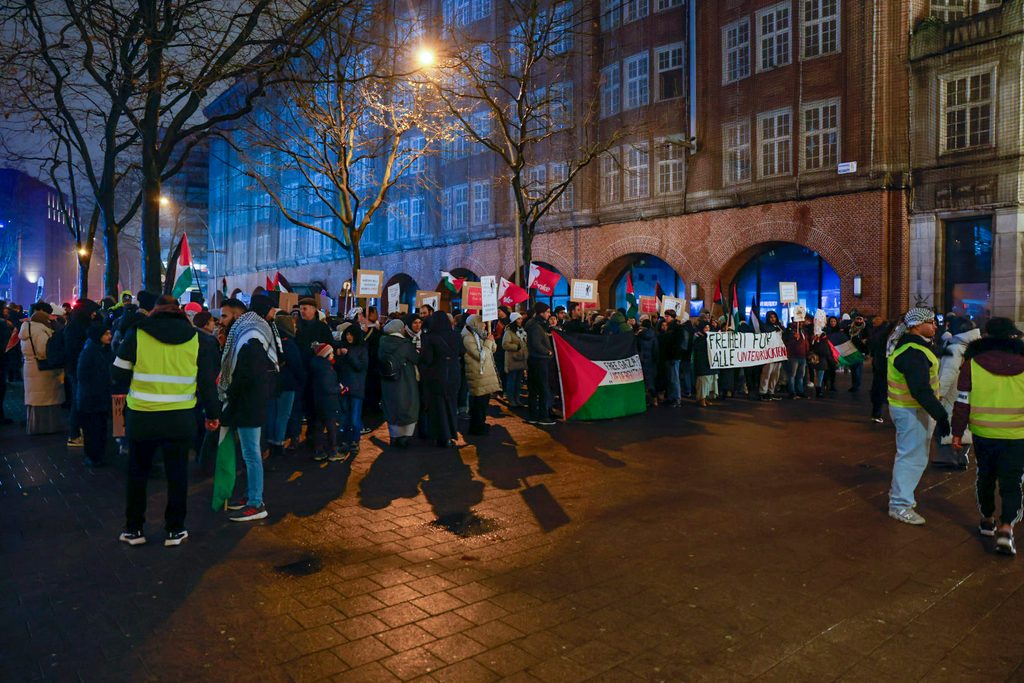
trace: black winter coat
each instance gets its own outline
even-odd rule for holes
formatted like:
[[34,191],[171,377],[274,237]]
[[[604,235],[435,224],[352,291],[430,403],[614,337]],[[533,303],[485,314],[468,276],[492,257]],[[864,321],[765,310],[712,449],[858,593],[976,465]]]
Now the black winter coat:
[[433,325],[431,330],[423,335],[420,362],[421,381],[425,384],[441,385],[448,391],[454,393],[458,391],[463,375],[460,364],[463,348],[461,338],[453,330],[436,330]]
[[711,369],[710,363],[708,356],[707,337],[703,334],[695,335],[692,346],[692,365],[695,376],[708,376],[716,374],[717,371]]
[[348,393],[351,397],[361,399],[365,397],[365,390],[369,357],[368,347],[364,344],[357,344],[350,346],[342,346],[348,350],[345,354],[335,355],[335,366],[338,382],[348,388]]
[[300,391],[305,383],[307,374],[302,355],[294,338],[290,336],[281,335],[283,351],[277,385],[277,394],[290,391],[295,392]]
[[659,351],[659,342],[653,329],[643,328],[636,336],[636,341],[639,357],[643,372],[646,388],[650,391],[654,391],[657,374]]
[[271,361],[260,340],[250,339],[239,351],[227,393],[227,401],[222,419],[224,425],[236,427],[259,427],[265,424],[267,417],[267,408],[276,384],[275,372]]
[[111,378],[114,355],[109,345],[101,344],[90,339],[86,341],[85,345],[78,357],[76,372],[77,381],[74,398],[76,410],[81,413],[110,413],[112,408],[111,397],[112,391]]
[[319,421],[337,421],[340,410],[340,389],[336,372],[330,361],[322,357],[314,355],[309,360],[309,373],[307,379],[313,395],[314,403],[314,411]]

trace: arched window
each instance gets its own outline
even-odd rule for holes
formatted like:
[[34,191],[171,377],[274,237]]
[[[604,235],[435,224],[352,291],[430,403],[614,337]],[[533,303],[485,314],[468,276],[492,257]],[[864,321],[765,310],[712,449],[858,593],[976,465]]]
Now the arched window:
[[735,280],[740,307],[744,312],[745,316],[749,316],[752,298],[756,295],[762,318],[769,310],[774,310],[786,325],[789,320],[789,311],[780,303],[779,282],[797,282],[798,303],[805,306],[809,315],[813,315],[821,307],[830,317],[840,315],[840,279],[837,273],[817,252],[797,244],[781,243],[773,245],[765,245],[765,249],[742,268]]

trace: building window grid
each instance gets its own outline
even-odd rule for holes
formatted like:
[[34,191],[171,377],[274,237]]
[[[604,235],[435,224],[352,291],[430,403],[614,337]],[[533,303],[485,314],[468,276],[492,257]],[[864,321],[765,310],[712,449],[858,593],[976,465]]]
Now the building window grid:
[[628,110],[649,104],[649,54],[645,51],[629,57],[624,60],[625,81],[626,93],[623,109]]
[[621,0],[601,0],[600,5],[600,25],[601,31],[606,32],[614,29],[621,25],[622,21],[622,7]]
[[943,104],[943,120],[940,152],[948,152],[992,145],[994,139],[993,122],[993,96],[995,81],[995,69],[986,66],[985,70],[941,79],[940,93]]
[[946,22],[959,20],[965,17],[967,13],[966,0],[931,0],[930,5],[930,15]]
[[409,220],[409,237],[419,237],[423,235],[425,231],[426,207],[426,198],[420,194],[409,198],[409,208],[408,212]]
[[742,80],[750,75],[750,27],[748,18],[744,18],[723,27],[723,83],[730,83]]
[[684,149],[680,138],[662,138],[656,142],[658,154],[658,194],[676,194],[683,191],[684,181]]
[[[568,183],[565,187],[558,199],[552,206],[556,211],[569,212],[574,209],[574,189],[572,183]],[[549,176],[551,187],[564,183],[568,177],[569,168],[567,162],[555,162],[550,165]]]
[[490,224],[491,220],[491,186],[489,182],[485,181],[472,183],[472,224],[475,226],[481,226]]
[[547,101],[549,110],[548,115],[551,130],[561,130],[571,127],[573,120],[573,85],[571,81],[553,84],[548,88]]
[[619,161],[619,150],[615,148],[600,156],[601,196],[602,204],[609,205],[619,203],[621,196],[621,171]]
[[791,156],[792,134],[792,112],[788,109],[763,113],[758,116],[760,151],[760,177],[764,178],[788,174],[792,171]]
[[661,11],[669,9],[676,7],[682,6],[684,0],[657,0],[656,5],[656,11]]
[[751,181],[751,172],[750,125],[748,121],[739,121],[728,124],[723,127],[724,149],[724,179],[726,184],[737,184]]
[[807,59],[838,52],[840,48],[840,20],[839,16],[840,0],[801,0],[802,8],[802,58]]
[[622,7],[622,23],[624,24],[639,20],[649,15],[649,0],[620,0]]
[[640,199],[648,197],[650,192],[650,178],[649,147],[647,142],[629,144],[625,149],[625,199],[630,200]]
[[622,101],[620,64],[617,62],[605,67],[601,71],[601,114],[602,118],[618,114],[621,110]]
[[573,25],[573,4],[571,0],[566,0],[556,4],[552,12],[551,30],[553,35],[550,47],[551,54],[566,54],[572,49],[574,36]]
[[655,49],[655,63],[658,73],[658,100],[664,100],[677,98],[683,96],[684,47],[682,43],[678,43]]
[[791,60],[791,17],[789,4],[779,4],[761,11],[757,15],[758,39],[758,62],[760,71],[765,71],[789,64]]
[[835,168],[839,164],[840,126],[840,105],[838,100],[806,104],[803,110],[803,170],[808,171],[820,171]]

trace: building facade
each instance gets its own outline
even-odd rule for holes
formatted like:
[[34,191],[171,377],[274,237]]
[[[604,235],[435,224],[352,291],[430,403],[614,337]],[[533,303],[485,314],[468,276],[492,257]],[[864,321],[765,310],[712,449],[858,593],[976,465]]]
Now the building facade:
[[911,216],[911,296],[943,310],[980,317],[1005,316],[1018,321],[1024,319],[1024,214],[1022,210],[1022,115],[1021,107],[1024,49],[1024,1],[1010,0],[1003,3],[979,3],[949,15],[948,21],[922,21],[913,35],[910,55],[913,128],[912,145],[915,188]]
[[[631,132],[579,175],[533,242],[533,258],[565,276],[599,280],[601,306],[622,305],[625,272],[633,272],[639,295],[661,291],[691,300],[695,309],[710,302],[717,284],[736,284],[742,307],[755,298],[766,308],[780,309],[778,282],[797,281],[800,303],[835,314],[852,309],[894,317],[918,294],[935,296],[938,291],[920,254],[942,248],[918,237],[921,190],[912,188],[932,175],[911,165],[921,163],[919,121],[930,118],[911,106],[912,83],[908,66],[914,37],[913,86],[919,88],[923,27],[961,21],[996,4],[969,0],[876,0],[729,0],[688,3],[681,0],[597,0],[583,4],[593,17],[594,32],[583,46],[569,90],[575,112],[594,102],[598,115],[586,119],[586,134],[607,136],[629,127]],[[480,149],[458,144],[425,162],[423,171],[439,181],[436,193],[396,191],[364,241],[364,267],[384,270],[388,281],[401,282],[405,300],[417,289],[436,289],[442,269],[470,278],[491,274],[511,277],[516,257],[507,190],[498,165]],[[294,281],[322,283],[333,294],[351,274],[344,251],[316,233],[291,226],[253,192],[230,148],[214,140],[210,160],[211,249],[226,252],[210,274],[248,292],[278,270]],[[439,23],[432,33],[443,46],[445,21],[469,24],[481,35],[506,33],[503,4],[484,0],[446,0],[419,4],[421,16]],[[539,182],[557,181],[560,163],[555,159],[534,174]],[[1009,291],[1014,282],[992,279],[993,290]],[[1019,301],[1001,309],[1023,318]],[[1010,261],[1008,248],[1006,277],[1021,277]],[[998,11],[1019,15],[1018,0]],[[565,303],[562,288],[551,303]],[[1013,87],[1009,77],[999,87]]]
[[[67,208],[62,196],[56,189],[21,171],[14,169],[0,169],[0,257],[3,261],[0,265],[0,298],[27,306],[40,299],[53,303],[71,302],[79,298],[78,283],[78,256],[75,242],[69,229]],[[90,267],[89,285],[91,298],[98,298],[102,292],[103,260],[95,254]]]

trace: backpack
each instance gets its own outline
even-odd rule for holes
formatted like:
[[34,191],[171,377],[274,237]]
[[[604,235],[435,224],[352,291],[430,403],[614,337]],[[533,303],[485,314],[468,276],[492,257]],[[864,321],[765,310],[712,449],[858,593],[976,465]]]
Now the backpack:
[[379,372],[383,380],[395,381],[399,379],[400,373],[403,366],[397,362],[391,355],[384,358],[381,358],[379,364]]
[[46,358],[43,362],[48,366],[48,369],[59,369],[65,366],[67,358],[67,348],[65,338],[66,327],[51,336],[46,345]]

